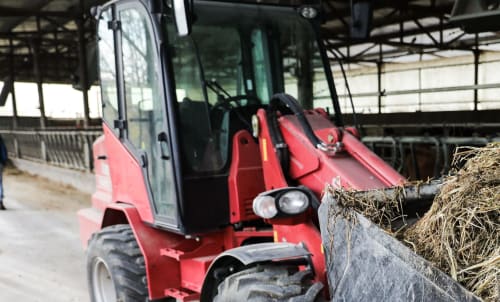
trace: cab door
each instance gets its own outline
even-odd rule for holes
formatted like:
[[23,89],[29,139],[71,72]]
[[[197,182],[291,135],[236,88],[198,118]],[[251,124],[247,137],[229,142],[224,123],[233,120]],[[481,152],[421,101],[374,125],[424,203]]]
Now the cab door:
[[119,65],[122,72],[123,96],[121,102],[124,108],[123,141],[125,145],[139,163],[142,168],[144,179],[149,192],[150,203],[154,212],[155,222],[178,230],[177,205],[173,167],[170,157],[172,153],[170,141],[166,110],[165,91],[163,84],[159,45],[153,21],[145,6],[139,1],[123,2],[116,5],[116,17],[119,23],[119,49],[121,61]]

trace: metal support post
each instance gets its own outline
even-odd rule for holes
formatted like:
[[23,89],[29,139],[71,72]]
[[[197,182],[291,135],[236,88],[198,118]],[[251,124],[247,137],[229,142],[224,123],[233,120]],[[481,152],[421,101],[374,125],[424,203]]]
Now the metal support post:
[[83,142],[83,152],[84,164],[85,168],[88,172],[92,172],[93,166],[92,167],[93,164],[91,148],[92,144],[90,141],[88,136],[86,136],[82,135],[81,138]]
[[84,4],[84,0],[79,0],[80,10],[80,15],[77,20],[79,40],[79,59],[80,73],[79,75],[82,89],[83,101],[84,114],[83,125],[84,128],[88,128],[89,124],[89,114],[88,83],[87,56],[86,44],[85,35],[85,27]]
[[40,136],[40,140],[41,154],[41,158],[44,162],[48,162],[48,155],[46,143],[44,139],[44,136],[40,134],[36,134],[39,136]]
[[[55,30],[54,33],[54,46],[56,55],[58,58],[61,57],[61,54],[59,50],[59,40],[58,42],[59,36],[57,30]],[[61,67],[58,63],[56,70],[56,77],[59,78],[60,78],[61,74]]]
[[[12,106],[13,108],[12,126],[13,130],[16,130],[18,126],[18,118],[17,103],[15,91],[15,60],[14,56],[13,39],[9,37],[9,41],[10,51],[9,50],[10,58],[9,71],[12,84],[11,91]],[[13,143],[16,144],[16,141]],[[16,155],[17,157],[17,152]]]
[[377,63],[377,72],[378,92],[378,113],[381,114],[382,112],[382,71],[383,59],[382,44],[380,44],[379,47],[379,60]]
[[441,15],[439,18],[439,43],[440,47],[442,47],[444,43],[444,39],[443,34],[444,26],[443,21],[444,23],[444,17]]
[[479,69],[480,51],[478,45],[478,34],[476,34],[475,37],[475,48],[473,52],[474,58],[474,84],[476,87],[474,90],[474,111],[478,111],[478,105],[479,101],[477,85],[479,84]]
[[41,31],[40,24],[40,17],[36,17],[38,34],[37,40],[33,44],[33,51],[34,71],[36,79],[38,92],[39,103],[40,113],[40,128],[45,130],[46,126],[46,121],[44,101],[43,90],[43,78],[41,73],[40,64],[40,29]]

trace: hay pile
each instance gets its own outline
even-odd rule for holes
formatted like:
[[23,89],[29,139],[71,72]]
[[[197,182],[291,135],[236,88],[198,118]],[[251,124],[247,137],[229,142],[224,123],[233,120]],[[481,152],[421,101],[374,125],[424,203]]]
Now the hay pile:
[[404,197],[403,190],[401,186],[400,188],[396,188],[392,194],[387,194],[383,191],[378,191],[378,198],[373,198],[372,194],[359,194],[353,191],[348,191],[341,189],[335,190],[330,187],[329,192],[342,208],[348,209],[352,209],[363,214],[363,215],[382,228],[389,232],[392,232],[394,221],[400,218],[404,218],[402,207],[402,201]]
[[477,295],[487,301],[500,301],[500,142],[483,148],[461,149],[455,155],[454,164],[466,160],[464,167],[445,179],[444,183],[430,210],[413,226],[406,231],[405,238],[414,244],[416,252],[434,264]]
[[[486,301],[500,301],[500,143],[494,143],[482,148],[461,149],[454,155],[453,166],[465,164],[461,169],[453,171],[444,181],[439,194],[435,198],[431,208],[417,223],[407,228],[402,227],[394,232],[394,221],[405,217],[402,205],[404,199],[403,188],[395,189],[393,193],[375,201],[367,193],[365,197],[351,191],[337,190],[329,191],[342,207],[356,210],[414,249],[417,253],[433,263],[467,288]],[[378,194],[384,194],[381,190]]]

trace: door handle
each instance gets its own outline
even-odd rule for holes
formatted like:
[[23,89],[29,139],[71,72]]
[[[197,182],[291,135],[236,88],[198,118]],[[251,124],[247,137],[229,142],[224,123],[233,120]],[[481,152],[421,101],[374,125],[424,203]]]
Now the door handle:
[[169,146],[168,141],[168,137],[166,133],[164,132],[162,132],[158,134],[158,141],[160,145],[160,149],[161,157],[163,160],[169,160],[170,158]]
[[147,168],[149,163],[147,155],[144,151],[141,155],[140,153],[141,164],[143,168]]

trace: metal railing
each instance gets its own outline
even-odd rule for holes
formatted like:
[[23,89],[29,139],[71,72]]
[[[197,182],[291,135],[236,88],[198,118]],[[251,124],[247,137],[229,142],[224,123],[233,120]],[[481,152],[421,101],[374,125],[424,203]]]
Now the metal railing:
[[479,147],[484,146],[491,142],[500,140],[496,137],[491,138],[481,137],[458,137],[436,136],[405,136],[401,137],[387,136],[381,137],[369,136],[361,139],[370,148],[398,171],[411,179],[416,180],[424,179],[428,177],[436,178],[446,174],[450,171],[452,158],[457,147],[464,146]]
[[32,160],[66,168],[88,171],[92,171],[93,166],[92,143],[103,133],[97,130],[87,130],[77,131],[71,130],[67,131],[61,130],[0,130],[2,136],[11,157]]
[[[492,141],[500,141],[498,137],[489,138],[479,137],[413,136],[405,136],[401,137],[389,136],[380,137],[374,136],[362,137],[363,142],[393,167],[411,179],[420,179],[428,177],[438,177],[447,173],[450,169],[451,158],[457,146],[483,146]],[[41,162],[61,167],[86,171],[93,171],[93,161],[92,146],[94,141],[101,135],[103,131],[97,130],[0,130],[2,136],[11,157]]]

